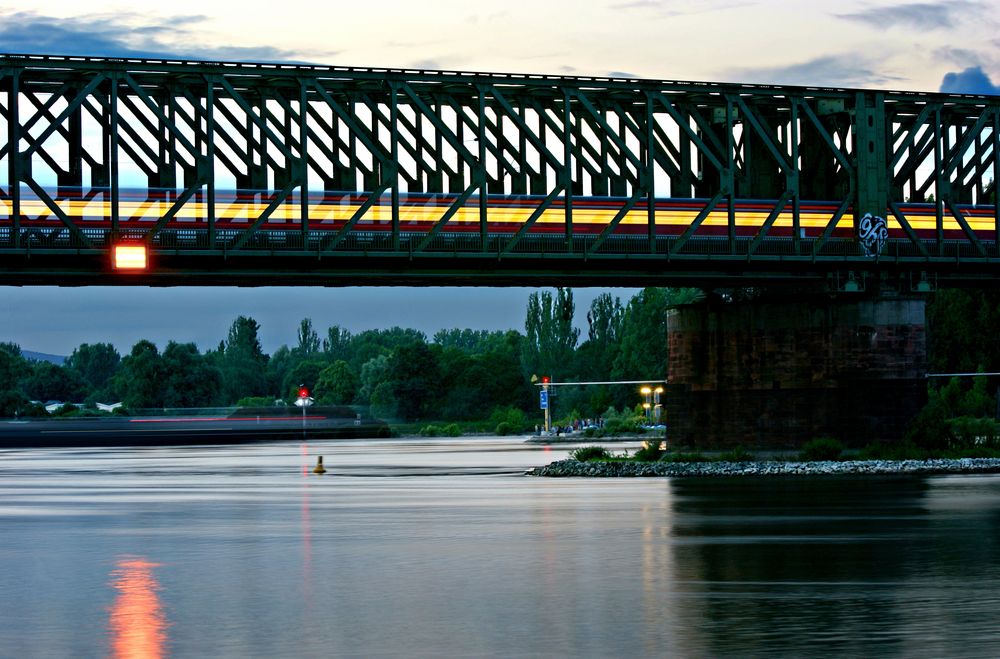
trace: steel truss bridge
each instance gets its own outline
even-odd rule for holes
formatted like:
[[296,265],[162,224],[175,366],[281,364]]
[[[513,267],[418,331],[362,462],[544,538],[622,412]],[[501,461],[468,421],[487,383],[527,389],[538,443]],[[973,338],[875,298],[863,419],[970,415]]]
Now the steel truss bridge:
[[[1000,178],[1000,97],[578,77],[191,61],[0,55],[0,284],[315,285],[427,283],[613,285],[743,285],[781,281],[841,283],[889,274],[902,282],[1000,280],[1000,210],[995,181]],[[146,246],[149,267],[131,273],[112,268],[111,248],[122,243]]]

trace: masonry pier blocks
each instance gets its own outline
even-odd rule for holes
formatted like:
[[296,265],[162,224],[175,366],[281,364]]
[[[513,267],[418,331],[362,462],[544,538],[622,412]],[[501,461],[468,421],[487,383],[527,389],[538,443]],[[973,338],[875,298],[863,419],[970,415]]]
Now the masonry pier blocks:
[[821,436],[833,437],[852,445],[901,440],[907,424],[926,401],[926,368],[925,297],[882,294],[872,296],[811,294],[781,299],[770,298],[739,302],[711,299],[669,310],[667,318],[669,350],[666,408],[671,443],[701,448],[744,446],[791,447]]

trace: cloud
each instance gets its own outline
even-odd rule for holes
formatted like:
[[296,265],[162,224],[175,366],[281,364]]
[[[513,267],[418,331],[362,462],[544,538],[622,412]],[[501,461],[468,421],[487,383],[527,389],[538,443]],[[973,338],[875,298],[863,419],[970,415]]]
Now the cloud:
[[663,17],[676,17],[735,9],[758,4],[755,0],[625,0],[627,1],[608,5],[609,9],[617,11],[650,10]]
[[950,72],[945,75],[940,86],[940,91],[945,93],[968,94],[1000,95],[1000,85],[994,84],[989,76],[978,65],[959,72]]
[[954,0],[950,2],[934,3],[921,2],[882,7],[875,7],[854,13],[834,14],[837,18],[862,23],[881,30],[897,27],[915,28],[923,30],[945,29],[953,27],[958,19],[973,12],[984,12],[988,10],[983,3],[976,0]]
[[733,68],[724,72],[725,79],[751,83],[809,86],[822,86],[859,88],[882,87],[890,83],[903,79],[878,70],[873,62],[862,55],[854,53],[822,56],[804,62],[768,67],[755,67]]
[[[131,11],[110,14],[89,14],[68,18],[59,18],[30,11],[0,11],[0,42],[7,53],[111,57],[159,58],[181,58],[247,61],[289,61],[304,54],[269,46],[224,45],[206,46],[198,31],[210,20],[204,15],[173,16],[160,19]],[[336,53],[323,53],[320,57],[330,57]]]

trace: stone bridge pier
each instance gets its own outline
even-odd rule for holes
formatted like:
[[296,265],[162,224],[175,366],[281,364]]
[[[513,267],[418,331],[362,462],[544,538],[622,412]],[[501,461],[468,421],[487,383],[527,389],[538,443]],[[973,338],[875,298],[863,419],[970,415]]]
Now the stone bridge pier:
[[665,406],[670,444],[704,449],[739,446],[795,447],[817,437],[833,437],[856,447],[875,441],[899,441],[911,419],[926,402],[926,368],[925,297],[882,293],[872,295],[811,293],[783,299],[765,298],[743,302],[709,299],[668,311],[669,364]]

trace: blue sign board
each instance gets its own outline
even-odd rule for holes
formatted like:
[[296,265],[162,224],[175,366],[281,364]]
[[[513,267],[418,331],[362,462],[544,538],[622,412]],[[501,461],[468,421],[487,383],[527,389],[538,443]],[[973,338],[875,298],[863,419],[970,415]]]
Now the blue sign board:
[[540,409],[548,409],[548,391],[544,390],[539,391],[540,397]]

